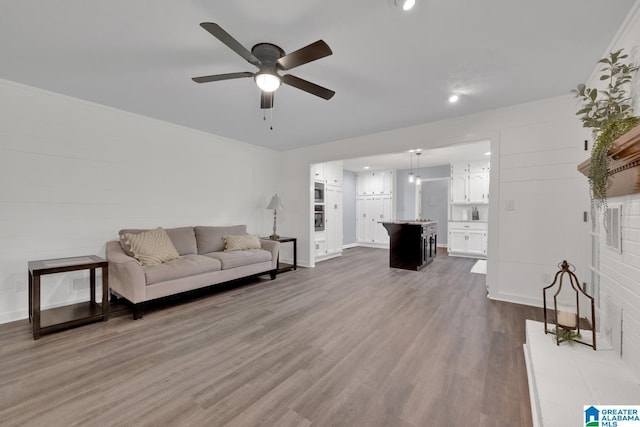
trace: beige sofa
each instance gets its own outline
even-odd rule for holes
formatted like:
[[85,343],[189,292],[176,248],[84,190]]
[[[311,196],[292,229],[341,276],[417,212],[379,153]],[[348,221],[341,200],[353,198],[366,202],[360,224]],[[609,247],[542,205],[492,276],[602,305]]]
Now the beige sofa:
[[131,253],[123,242],[123,236],[127,233],[137,234],[149,230],[131,229],[120,230],[120,241],[106,242],[106,257],[109,262],[109,284],[111,292],[114,296],[124,298],[132,304],[134,319],[141,319],[145,302],[175,294],[237,279],[265,274],[269,274],[275,280],[279,247],[278,241],[259,239],[261,249],[225,251],[225,236],[247,235],[245,224],[236,226],[201,226],[164,229],[180,257],[155,265],[143,266]]

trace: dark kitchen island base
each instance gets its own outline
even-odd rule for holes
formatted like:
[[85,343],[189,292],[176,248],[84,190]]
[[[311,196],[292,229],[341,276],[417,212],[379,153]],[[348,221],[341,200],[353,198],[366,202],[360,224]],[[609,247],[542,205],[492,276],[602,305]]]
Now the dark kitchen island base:
[[437,221],[428,221],[426,222],[382,222],[382,224],[387,230],[390,237],[390,268],[396,268],[416,271],[423,268],[433,261],[436,255],[437,239]]

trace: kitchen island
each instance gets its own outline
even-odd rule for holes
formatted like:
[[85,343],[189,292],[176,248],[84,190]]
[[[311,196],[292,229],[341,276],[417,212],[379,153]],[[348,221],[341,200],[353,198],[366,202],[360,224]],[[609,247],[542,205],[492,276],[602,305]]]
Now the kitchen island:
[[380,222],[386,229],[390,237],[390,267],[417,271],[423,268],[433,261],[436,255],[437,237],[437,221],[429,221],[402,221]]

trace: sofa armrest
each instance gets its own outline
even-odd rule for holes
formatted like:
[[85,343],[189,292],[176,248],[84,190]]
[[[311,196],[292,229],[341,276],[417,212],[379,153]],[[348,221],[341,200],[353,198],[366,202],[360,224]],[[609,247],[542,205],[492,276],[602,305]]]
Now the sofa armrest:
[[106,246],[106,257],[109,262],[109,287],[114,290],[117,294],[133,303],[138,303],[146,300],[146,279],[143,267],[136,259],[127,255],[122,249],[118,241],[109,241]]
[[274,270],[277,268],[280,243],[276,241],[268,239],[260,239],[262,249],[269,251],[272,255],[272,266]]

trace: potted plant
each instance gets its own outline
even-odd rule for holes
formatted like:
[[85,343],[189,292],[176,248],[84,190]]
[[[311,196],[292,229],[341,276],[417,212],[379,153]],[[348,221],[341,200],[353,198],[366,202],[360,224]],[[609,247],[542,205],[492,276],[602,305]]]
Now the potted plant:
[[627,89],[639,67],[634,64],[625,64],[624,61],[628,56],[620,49],[599,60],[605,66],[601,70],[600,81],[608,81],[605,89],[588,88],[582,83],[572,92],[583,104],[581,109],[577,113],[584,126],[593,130],[594,142],[591,154],[591,162],[588,175],[591,191],[591,199],[597,208],[606,207],[607,202],[607,190],[611,182],[608,151],[614,141],[640,123],[640,118],[632,115],[633,111],[631,98],[627,93]]
[[581,334],[577,332],[570,329],[560,327],[553,330],[554,335],[553,336],[554,341],[559,343],[564,342],[568,342],[570,346],[575,344],[577,339],[582,339]]

